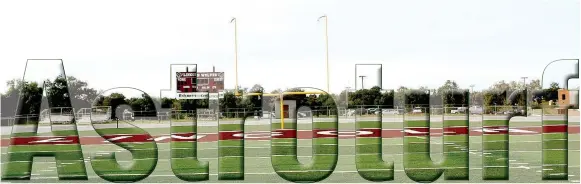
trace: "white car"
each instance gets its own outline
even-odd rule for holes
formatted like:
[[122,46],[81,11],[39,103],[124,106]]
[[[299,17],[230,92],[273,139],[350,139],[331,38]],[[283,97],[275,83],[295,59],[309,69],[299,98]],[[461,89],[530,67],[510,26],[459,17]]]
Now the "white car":
[[414,108],[412,111],[412,113],[422,113],[422,109],[420,108]]
[[355,110],[351,110],[353,109],[347,111],[349,112],[346,112],[346,115],[349,116],[353,116],[355,114]]
[[[385,109],[384,110],[383,109],[381,113],[383,114],[394,115],[400,114],[399,113],[399,111],[392,109]],[[378,111],[374,114],[379,114],[379,111]]]
[[451,114],[455,114],[462,113],[466,111],[466,108],[464,107],[460,107],[454,110],[451,110]]
[[469,110],[470,114],[482,114],[483,110],[482,107],[477,106],[473,106],[469,108]]
[[374,113],[379,112],[380,109],[376,108],[369,108],[368,110],[367,108],[367,113]]

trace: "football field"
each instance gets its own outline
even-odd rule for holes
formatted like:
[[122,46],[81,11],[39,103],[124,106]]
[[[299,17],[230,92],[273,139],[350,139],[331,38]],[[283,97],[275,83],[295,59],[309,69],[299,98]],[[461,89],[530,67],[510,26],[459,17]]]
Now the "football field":
[[[340,119],[338,125],[328,118],[313,118],[311,123],[287,119],[282,130],[280,120],[261,120],[267,123],[247,123],[243,126],[240,121],[233,120],[207,123],[195,129],[189,122],[133,123],[144,130],[134,129],[124,122],[94,125],[96,130],[85,130],[79,127],[79,137],[71,129],[71,125],[54,125],[52,134],[47,132],[36,135],[28,131],[29,127],[16,127],[12,138],[8,135],[2,135],[2,176],[8,178],[25,179],[30,155],[57,150],[64,153],[58,160],[62,163],[57,167],[55,157],[35,157],[30,180],[14,180],[9,182],[72,182],[108,182],[96,174],[116,179],[129,180],[147,177],[140,182],[184,182],[174,174],[180,174],[180,178],[205,179],[205,173],[209,173],[208,182],[223,182],[228,179],[245,179],[234,182],[289,182],[284,179],[313,181],[329,176],[320,182],[350,183],[391,180],[397,182],[428,181],[437,177],[437,182],[485,182],[500,182],[482,180],[485,175],[491,179],[507,176],[511,178],[506,182],[543,182],[542,177],[555,178],[567,176],[568,180],[550,182],[579,182],[579,118],[569,118],[568,127],[564,119],[554,118],[541,123],[538,118],[513,120],[509,123],[501,118],[486,118],[478,120],[446,117],[429,121],[420,117],[405,117],[398,119],[375,119],[371,117],[350,120]],[[66,171],[62,176],[73,180],[86,173],[77,163],[82,156],[89,181],[70,180],[58,181],[57,170]],[[82,155],[76,153],[77,143],[81,143]],[[123,167],[134,167],[132,171],[124,171]],[[133,149],[134,155],[122,148]],[[148,170],[152,165],[156,165],[153,171]],[[110,152],[115,152],[117,156],[111,157]],[[10,142],[15,145],[8,149]],[[9,164],[11,169],[5,170]]]

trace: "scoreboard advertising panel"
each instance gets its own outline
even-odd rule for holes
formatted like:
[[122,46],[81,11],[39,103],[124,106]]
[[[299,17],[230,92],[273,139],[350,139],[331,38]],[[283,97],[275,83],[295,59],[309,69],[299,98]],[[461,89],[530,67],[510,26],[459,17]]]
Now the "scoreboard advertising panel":
[[207,98],[214,99],[221,98],[223,95],[222,91],[224,90],[224,72],[205,72],[187,71],[185,72],[176,72],[176,97],[179,99],[203,99]]

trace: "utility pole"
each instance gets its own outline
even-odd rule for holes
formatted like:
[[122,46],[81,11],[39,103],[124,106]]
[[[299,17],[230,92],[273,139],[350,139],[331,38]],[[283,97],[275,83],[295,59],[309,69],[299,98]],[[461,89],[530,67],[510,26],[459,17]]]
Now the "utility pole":
[[364,84],[363,81],[364,83],[364,78],[368,76],[358,76],[361,78],[361,82],[362,88],[360,89],[364,89]]
[[523,88],[526,89],[526,79],[529,77],[521,77],[523,80]]
[[346,109],[348,108],[348,95],[350,88],[351,87],[346,87],[345,91]]
[[322,15],[324,16],[319,17],[317,21],[321,21],[319,20],[323,18],[325,19],[325,41],[326,59],[326,66],[327,84],[327,92],[331,93],[330,92],[329,81],[329,57],[328,40],[328,19],[327,15]]
[[237,33],[237,22],[236,18],[232,18],[230,22],[230,23],[234,23],[234,40],[235,58],[235,78],[236,76],[235,83],[236,83],[235,90],[235,95],[237,96],[241,95],[239,94],[238,83],[238,50]]
[[470,85],[471,91],[469,96],[470,102],[471,103],[468,105],[473,105],[474,103],[474,97],[473,99],[474,90],[473,89],[475,85],[473,84]]

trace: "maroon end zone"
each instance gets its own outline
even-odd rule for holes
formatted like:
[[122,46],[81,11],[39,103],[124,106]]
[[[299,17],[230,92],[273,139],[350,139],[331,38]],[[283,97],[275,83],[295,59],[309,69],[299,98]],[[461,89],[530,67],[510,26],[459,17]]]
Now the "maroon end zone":
[[[119,143],[135,143],[155,141],[159,143],[168,143],[170,140],[184,142],[212,142],[220,140],[258,140],[269,140],[272,138],[288,138],[309,139],[314,138],[337,137],[341,139],[348,139],[358,137],[380,137],[380,129],[373,129],[368,128],[355,131],[318,130],[308,131],[297,131],[290,129],[280,129],[272,132],[262,131],[249,132],[245,133],[238,131],[225,131],[217,133],[209,134],[179,133],[179,134],[150,136],[146,134],[130,135],[126,134],[112,135],[106,135],[105,138],[99,137],[81,137],[80,139],[76,136],[43,136],[21,137],[14,137],[11,139],[2,139],[1,146],[5,147],[9,145],[42,145],[51,144],[55,145],[62,144],[76,144],[80,142],[83,145]],[[404,136],[424,136],[428,135],[428,129],[431,136],[454,135],[461,135],[469,132],[469,136],[480,136],[484,134],[500,134],[521,135],[531,135],[543,133],[560,133],[579,134],[579,126],[553,125],[540,127],[527,127],[517,128],[495,127],[473,128],[468,131],[468,127],[460,127],[434,128],[407,128],[403,130],[387,129],[381,130],[381,137],[386,138],[396,138]]]

